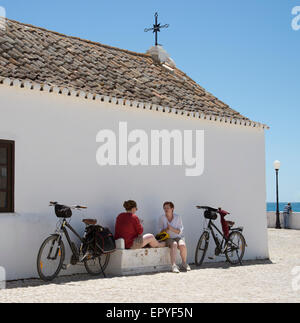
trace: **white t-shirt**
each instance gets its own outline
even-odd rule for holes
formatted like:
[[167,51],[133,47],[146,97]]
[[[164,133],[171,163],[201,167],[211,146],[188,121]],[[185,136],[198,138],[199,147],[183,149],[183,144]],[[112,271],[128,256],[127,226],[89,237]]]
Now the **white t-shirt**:
[[159,224],[158,226],[159,232],[160,232],[167,227],[168,223],[174,228],[181,231],[177,234],[174,232],[170,230],[166,232],[169,234],[170,238],[183,238],[184,236],[183,231],[184,229],[182,221],[181,216],[178,215],[174,213],[173,216],[173,218],[171,222],[169,222],[166,216],[166,215],[161,216],[159,220]]

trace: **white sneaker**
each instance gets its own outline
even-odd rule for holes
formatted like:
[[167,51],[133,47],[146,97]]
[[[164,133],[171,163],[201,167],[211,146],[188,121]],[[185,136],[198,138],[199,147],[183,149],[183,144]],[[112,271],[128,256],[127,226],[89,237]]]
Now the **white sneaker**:
[[176,265],[172,265],[172,272],[175,273],[180,273],[180,271],[177,265],[175,264]]
[[182,264],[182,268],[187,271],[191,271],[191,266],[190,268],[189,264]]

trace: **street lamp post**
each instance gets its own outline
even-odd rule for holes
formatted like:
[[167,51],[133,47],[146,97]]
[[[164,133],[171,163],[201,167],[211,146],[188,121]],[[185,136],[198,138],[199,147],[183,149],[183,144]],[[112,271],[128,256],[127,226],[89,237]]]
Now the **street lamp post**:
[[278,181],[278,175],[280,167],[280,161],[276,160],[274,163],[274,167],[276,174],[276,229],[281,229],[280,220],[279,203],[279,198]]

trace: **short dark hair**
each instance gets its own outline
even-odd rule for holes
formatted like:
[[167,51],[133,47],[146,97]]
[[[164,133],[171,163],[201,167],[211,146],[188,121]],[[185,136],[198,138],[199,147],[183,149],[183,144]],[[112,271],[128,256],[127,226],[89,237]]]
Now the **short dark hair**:
[[164,208],[167,204],[168,205],[173,209],[174,209],[174,205],[173,202],[169,201],[165,202],[164,202],[163,206]]
[[125,201],[123,204],[123,208],[124,207],[126,211],[129,211],[133,209],[133,208],[137,208],[137,204],[136,202],[132,200],[127,200],[129,201]]

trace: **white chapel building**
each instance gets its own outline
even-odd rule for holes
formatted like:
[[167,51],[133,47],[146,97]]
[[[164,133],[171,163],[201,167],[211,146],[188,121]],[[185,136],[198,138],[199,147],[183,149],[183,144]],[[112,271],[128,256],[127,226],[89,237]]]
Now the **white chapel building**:
[[[52,208],[48,206],[50,200],[69,205],[79,204],[88,205],[87,211],[73,213],[71,224],[81,232],[85,228],[82,222],[83,217],[96,218],[100,224],[107,226],[114,232],[115,217],[123,210],[122,205],[125,200],[132,199],[138,202],[138,215],[143,221],[145,232],[156,233],[156,221],[162,214],[163,201],[174,201],[175,211],[182,216],[189,255],[188,260],[192,263],[197,242],[203,230],[203,214],[194,206],[199,205],[220,206],[231,213],[230,218],[239,226],[243,226],[247,245],[245,259],[268,259],[265,178],[265,125],[248,119],[209,93],[178,68],[161,46],[155,46],[146,53],[137,53],[65,35],[7,19],[6,30],[0,30],[0,265],[6,269],[7,280],[22,278],[37,277],[36,258],[40,245],[45,238],[55,231],[57,219]],[[154,155],[152,136],[153,130],[177,135],[177,141],[171,136],[169,144],[165,141],[158,160]],[[113,149],[103,153],[104,145],[103,133],[115,134]],[[159,162],[163,154],[168,161]],[[193,151],[200,151],[198,155],[192,156]],[[200,139],[196,141],[196,132]]]

